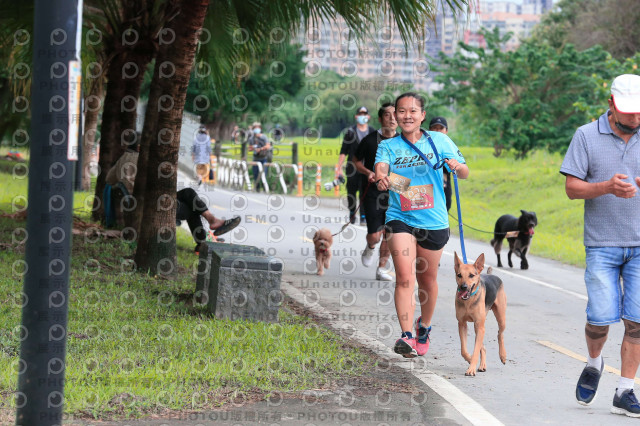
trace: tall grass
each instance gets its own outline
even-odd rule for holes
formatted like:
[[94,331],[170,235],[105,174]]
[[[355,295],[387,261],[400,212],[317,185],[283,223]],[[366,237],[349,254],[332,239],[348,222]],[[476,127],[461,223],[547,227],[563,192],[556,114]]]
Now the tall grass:
[[[459,181],[460,196],[463,219],[465,236],[489,242],[492,237],[491,233],[498,217],[504,214],[519,216],[521,209],[536,212],[539,224],[532,242],[531,253],[576,265],[584,265],[583,228],[583,200],[568,200],[564,190],[565,177],[559,173],[563,155],[536,151],[526,160],[517,160],[507,153],[498,158],[494,157],[492,148],[465,147],[461,148],[470,169],[469,179]],[[457,232],[458,222],[452,218],[450,222],[452,231]],[[456,218],[455,193],[450,214]],[[486,233],[475,231],[471,227],[490,232]]]
[[[193,302],[197,261],[193,251],[193,241],[187,232],[180,230],[177,236],[179,270],[170,280],[131,271],[130,262],[136,243],[119,240],[86,239],[83,235],[73,236],[69,290],[69,311],[65,399],[65,412],[74,416],[103,419],[132,418],[154,413],[165,414],[171,410],[205,410],[222,405],[235,398],[251,398],[277,391],[288,392],[322,387],[330,379],[359,376],[370,363],[366,356],[335,334],[305,318],[294,314],[284,307],[280,312],[280,323],[217,320]],[[0,343],[0,421],[10,421],[15,411],[12,394],[16,390],[20,337],[21,293],[23,285],[22,269],[18,267],[24,258],[24,245],[12,240],[13,230],[27,225],[22,221],[0,216]],[[0,210],[10,214],[26,203],[27,179],[13,179],[6,171],[7,162],[0,160]],[[89,222],[89,205],[84,204],[87,193],[75,193],[74,214]]]

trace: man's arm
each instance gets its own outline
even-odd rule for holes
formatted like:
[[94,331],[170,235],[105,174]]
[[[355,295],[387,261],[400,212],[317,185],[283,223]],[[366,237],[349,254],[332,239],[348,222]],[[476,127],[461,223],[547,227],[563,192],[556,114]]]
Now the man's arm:
[[353,134],[350,128],[345,133],[343,139],[339,155],[339,160],[337,164],[336,172],[335,176],[336,178],[340,175],[342,175],[342,166],[349,151],[351,145],[350,145],[353,141]]
[[364,166],[363,161],[354,157],[355,161],[354,162],[355,167],[358,172],[366,176],[367,176],[368,182],[374,182],[375,180],[375,173]]
[[121,166],[121,162],[119,158],[118,160],[109,170],[106,176],[105,181],[107,184],[114,186],[113,185],[117,184],[118,180],[118,170]]
[[342,166],[346,157],[346,155],[344,154],[340,154],[339,159],[336,170],[336,174],[335,176],[336,178],[340,175],[342,174]]
[[[571,199],[592,199],[607,194],[611,194],[621,198],[630,198],[635,196],[637,189],[632,183],[623,181],[629,177],[623,174],[615,174],[612,178],[607,181],[599,182],[587,182],[571,175],[566,175],[565,189],[567,196]],[[636,178],[636,184],[640,185],[640,178]]]

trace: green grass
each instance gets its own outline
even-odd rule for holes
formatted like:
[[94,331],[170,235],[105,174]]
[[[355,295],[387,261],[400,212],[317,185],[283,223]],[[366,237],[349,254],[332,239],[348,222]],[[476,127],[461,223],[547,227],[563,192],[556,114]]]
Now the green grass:
[[[584,266],[583,225],[583,200],[569,200],[564,191],[565,177],[558,172],[564,156],[542,152],[535,152],[525,160],[515,160],[512,155],[504,154],[498,158],[494,157],[492,148],[465,147],[461,149],[470,169],[470,177],[466,180],[459,180],[459,185],[463,223],[467,226],[464,230],[465,237],[487,241],[486,254],[493,252],[488,243],[493,236],[489,233],[481,233],[468,228],[472,227],[491,232],[498,217],[504,214],[520,216],[520,209],[537,212],[538,224],[530,252],[536,255],[551,258],[575,265]],[[450,222],[452,230],[457,233],[458,223],[452,218]],[[455,193],[450,214],[456,218]]]
[[[133,418],[169,410],[202,410],[226,404],[234,396],[265,394],[275,391],[287,392],[316,388],[319,381],[335,378],[359,376],[368,358],[330,331],[284,309],[280,310],[280,322],[273,324],[215,319],[193,302],[196,258],[193,254],[193,242],[187,232],[178,232],[179,272],[171,279],[164,279],[130,271],[125,265],[134,251],[134,244],[120,240],[85,242],[83,236],[74,236],[71,263],[65,404],[65,412],[71,415],[99,419]],[[24,258],[24,245],[13,244],[0,248],[0,399],[0,418],[11,418],[14,411],[12,391],[17,387],[16,366],[19,354],[20,295],[24,277],[12,267]],[[12,180],[5,174],[0,174],[3,183],[0,195],[0,210],[11,214],[13,197],[26,194],[26,180]],[[0,241],[10,243],[13,230],[27,224],[0,216]],[[88,210],[83,207],[84,193],[76,193],[74,198],[75,214],[85,221],[89,220]]]

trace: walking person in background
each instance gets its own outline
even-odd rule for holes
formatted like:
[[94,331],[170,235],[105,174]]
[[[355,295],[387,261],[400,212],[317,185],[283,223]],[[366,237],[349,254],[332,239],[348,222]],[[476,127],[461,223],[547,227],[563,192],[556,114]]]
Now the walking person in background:
[[[264,166],[267,161],[271,146],[266,136],[262,132],[262,128],[261,123],[255,121],[252,125],[252,133],[248,141],[249,147],[249,151],[253,151],[253,161],[261,163],[263,167],[265,176],[267,176],[268,167]],[[253,165],[252,169],[256,192],[258,192],[263,185],[259,179],[260,175],[260,170],[258,165]]]
[[[443,186],[445,195],[447,212],[450,210],[452,202],[451,176],[449,171],[443,169]],[[440,132],[448,135],[448,125],[447,120],[443,117],[433,117],[430,122],[429,127],[430,131]]]
[[200,126],[194,138],[194,141],[192,147],[192,159],[195,165],[197,178],[198,178],[198,187],[202,184],[203,179],[208,177],[210,165],[211,145],[209,134],[204,126]]
[[389,194],[387,190],[381,191],[376,188],[374,166],[376,154],[380,142],[398,135],[396,131],[397,125],[395,117],[395,106],[391,103],[384,103],[378,111],[378,117],[381,127],[378,131],[371,133],[363,138],[354,154],[355,166],[358,171],[365,176],[366,182],[364,195],[362,199],[362,206],[366,219],[367,230],[366,245],[361,258],[364,266],[369,267],[373,262],[373,255],[376,245],[382,240],[379,251],[379,259],[376,271],[376,280],[385,281],[393,281],[392,276],[385,270],[390,254],[387,242],[383,237],[384,233],[385,216],[388,205]]
[[[350,215],[349,217],[352,224],[356,223],[356,212],[358,200],[362,195],[364,181],[363,177],[356,169],[353,158],[356,150],[362,139],[369,134],[375,132],[374,128],[368,125],[370,117],[367,108],[363,106],[357,110],[355,117],[357,123],[346,130],[341,147],[338,163],[336,169],[336,180],[342,173],[342,166],[346,158],[347,162],[346,167],[346,175],[347,199]],[[365,220],[365,216],[361,213],[360,224],[364,226]]]
[[586,259],[585,283],[588,295],[585,334],[588,352],[587,363],[578,380],[576,388],[576,400],[582,405],[589,405],[594,401],[604,366],[601,353],[608,336],[609,325],[623,321],[625,330],[621,348],[621,374],[614,397],[611,412],[640,418],[640,405],[634,393],[634,379],[640,363],[640,224],[637,219],[640,208],[640,197],[636,196],[640,182],[640,93],[640,76],[627,74],[616,77],[611,86],[611,95],[608,100],[609,109],[595,121],[577,128],[559,172],[566,176],[566,194],[571,199],[584,199],[584,240]]
[[[395,105],[395,117],[402,131],[401,135],[384,141],[379,145],[376,157],[375,170],[377,188],[382,191],[392,188],[397,189],[396,183],[401,180],[409,187],[400,192],[389,191],[389,206],[386,213],[386,235],[396,271],[395,306],[402,333],[401,338],[396,341],[394,348],[395,352],[409,358],[426,354],[429,348],[431,325],[438,294],[438,265],[443,249],[449,238],[449,224],[442,181],[442,164],[463,179],[468,178],[469,170],[458,148],[448,136],[439,132],[423,131],[420,127],[425,118],[424,98],[417,93],[409,92],[398,96]],[[419,287],[420,315],[415,323],[415,337],[413,333],[413,320],[415,312],[414,285],[416,279]],[[421,151],[428,161],[424,161],[415,148]]]

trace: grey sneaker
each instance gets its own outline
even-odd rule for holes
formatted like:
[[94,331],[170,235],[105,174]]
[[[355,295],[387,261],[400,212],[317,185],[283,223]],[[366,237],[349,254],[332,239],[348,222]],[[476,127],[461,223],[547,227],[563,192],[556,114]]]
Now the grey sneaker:
[[615,414],[622,414],[627,416],[636,418],[640,417],[640,404],[637,399],[634,393],[633,389],[626,390],[622,393],[620,397],[617,396],[617,388],[615,396],[614,394],[612,409],[611,407],[611,412]]
[[386,272],[384,268],[380,267],[379,266],[376,270],[376,280],[381,281],[393,281],[393,277],[388,273]]
[[604,367],[604,359],[602,359],[602,365],[600,370],[590,366],[586,366],[580,376],[576,388],[576,399],[579,404],[587,406],[593,402],[597,393],[598,384]]
[[367,267],[371,266],[373,262],[373,256],[375,248],[369,248],[368,244],[367,244],[362,254],[362,255],[361,259],[364,266]]

